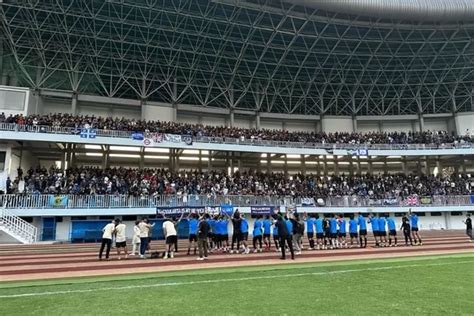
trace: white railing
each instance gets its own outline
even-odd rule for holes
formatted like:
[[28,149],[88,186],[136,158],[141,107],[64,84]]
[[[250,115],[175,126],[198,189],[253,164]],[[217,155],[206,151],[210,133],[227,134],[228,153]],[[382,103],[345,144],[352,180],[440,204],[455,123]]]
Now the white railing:
[[[304,148],[309,149],[343,149],[352,150],[362,148],[368,149],[389,150],[425,150],[474,148],[474,138],[471,137],[466,141],[456,143],[449,143],[411,144],[400,144],[396,143],[390,144],[373,144],[363,143],[359,144],[337,143],[320,143],[308,141],[304,142],[280,141],[260,139],[243,139],[228,137],[213,137],[212,136],[194,136],[193,141],[197,143],[204,143],[253,146],[270,147]],[[12,123],[0,123],[0,131],[7,131],[18,132],[41,133],[54,134],[79,135],[81,127],[66,127],[60,126],[56,127],[50,126],[28,125],[20,125]],[[132,138],[133,131],[95,129],[97,137],[124,138]]]
[[23,243],[28,244],[33,243],[37,241],[37,228],[14,214],[3,207],[0,214],[0,230],[2,230],[9,234],[9,235]]
[[237,207],[272,205],[290,206],[295,205],[324,207],[328,208],[335,207],[383,207],[420,206],[470,206],[474,204],[470,195],[439,195],[418,197],[415,201],[401,198],[378,198],[362,196],[351,196],[309,197],[276,196],[270,195],[161,195],[143,196],[121,195],[76,195],[72,194],[66,195],[40,194],[8,194],[0,196],[0,205],[4,205],[9,209],[102,209],[125,208],[150,208],[176,206],[218,206],[224,204],[230,204]]

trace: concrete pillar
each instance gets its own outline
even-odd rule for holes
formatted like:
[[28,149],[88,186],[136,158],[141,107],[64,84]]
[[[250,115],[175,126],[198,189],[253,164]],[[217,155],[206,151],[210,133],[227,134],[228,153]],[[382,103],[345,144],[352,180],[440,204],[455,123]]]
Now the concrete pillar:
[[406,156],[404,157],[402,157],[402,170],[404,174],[407,174],[408,171],[407,166],[407,161]]
[[199,163],[198,167],[200,172],[202,172],[202,150],[199,150]]
[[458,134],[458,128],[456,119],[456,115],[457,109],[456,100],[453,95],[452,100],[452,123],[454,135],[457,136]]
[[411,120],[412,132],[417,132],[417,121],[413,120],[412,122]]
[[333,163],[334,169],[334,175],[338,176],[339,174],[339,166],[338,162],[336,158],[336,155],[333,160],[334,164]]
[[430,174],[430,165],[428,156],[425,156],[425,174],[428,175]]
[[69,168],[75,167],[76,163],[76,159],[75,150],[77,146],[76,144],[70,144],[70,151],[69,149],[70,154],[69,158],[70,160],[68,165],[68,169]]
[[73,93],[71,103],[71,111],[72,115],[76,115],[77,113],[77,94],[75,93]]
[[65,144],[65,146],[62,152],[62,154],[61,169],[64,171],[66,168],[66,162],[70,161],[69,160],[69,152],[68,150],[69,144]]
[[352,128],[353,132],[357,132],[358,127],[357,123],[357,119],[356,115],[352,115]]
[[211,151],[209,151],[209,155],[208,164],[207,169],[208,167],[208,171],[212,170],[212,162],[213,152]]
[[255,118],[255,128],[257,129],[261,129],[260,113],[258,112],[257,111]]
[[269,174],[271,169],[271,155],[269,154],[267,154],[267,160],[266,169],[266,173]]
[[373,166],[371,158],[368,158],[368,168],[367,172],[370,174],[373,174]]
[[461,165],[462,173],[465,174],[467,173],[466,165],[464,157],[462,157],[461,160]]
[[306,159],[305,155],[301,155],[301,171],[302,175],[306,175]]
[[424,131],[424,120],[423,113],[419,112],[418,115],[419,130],[420,132]]
[[286,131],[287,130],[287,126],[286,121],[283,121],[282,124],[282,130]]
[[323,117],[325,117],[322,113],[320,116],[320,132],[324,132],[326,129],[325,122],[325,118]]
[[234,111],[235,110],[231,109],[229,115],[229,126],[232,127],[234,126]]
[[388,172],[388,168],[387,159],[388,158],[384,157],[384,161],[382,162],[384,162],[383,166],[383,170],[384,174],[387,174]]
[[382,121],[378,121],[378,132],[383,132],[383,126]]
[[102,164],[102,168],[105,169],[109,167],[110,159],[110,147],[109,145],[105,145],[104,148],[103,159]]
[[328,175],[328,169],[327,160],[327,156],[324,156],[323,165],[323,175],[326,176]]
[[140,150],[139,156],[140,154],[139,163],[139,168],[142,169],[144,168],[144,149],[143,146]]

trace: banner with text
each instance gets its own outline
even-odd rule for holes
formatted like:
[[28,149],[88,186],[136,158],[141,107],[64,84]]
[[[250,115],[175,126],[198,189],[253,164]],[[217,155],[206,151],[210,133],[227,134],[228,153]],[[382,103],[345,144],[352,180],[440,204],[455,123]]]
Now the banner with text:
[[275,210],[275,207],[273,206],[251,206],[251,215],[273,215]]

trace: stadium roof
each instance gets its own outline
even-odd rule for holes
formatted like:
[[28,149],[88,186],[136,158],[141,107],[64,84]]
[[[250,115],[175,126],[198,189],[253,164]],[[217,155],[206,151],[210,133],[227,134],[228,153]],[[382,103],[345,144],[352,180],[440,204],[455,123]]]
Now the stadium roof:
[[336,1],[310,0],[250,0],[246,1],[224,0],[85,0],[67,1],[49,0],[37,1],[3,0],[1,4],[1,34],[4,63],[19,76],[19,84],[38,89],[56,89],[96,95],[282,113],[348,115],[382,115],[419,113],[441,113],[472,110],[474,89],[474,0],[371,0]]

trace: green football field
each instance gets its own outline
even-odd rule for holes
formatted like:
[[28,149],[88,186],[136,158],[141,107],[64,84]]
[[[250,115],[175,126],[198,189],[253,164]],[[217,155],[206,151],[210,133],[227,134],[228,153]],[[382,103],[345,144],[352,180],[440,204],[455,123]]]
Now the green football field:
[[21,282],[0,282],[0,315],[216,315],[314,315],[318,314],[393,315],[474,315],[474,254],[460,255],[397,259],[371,260],[316,264],[293,264],[274,266],[266,266],[121,276]]

